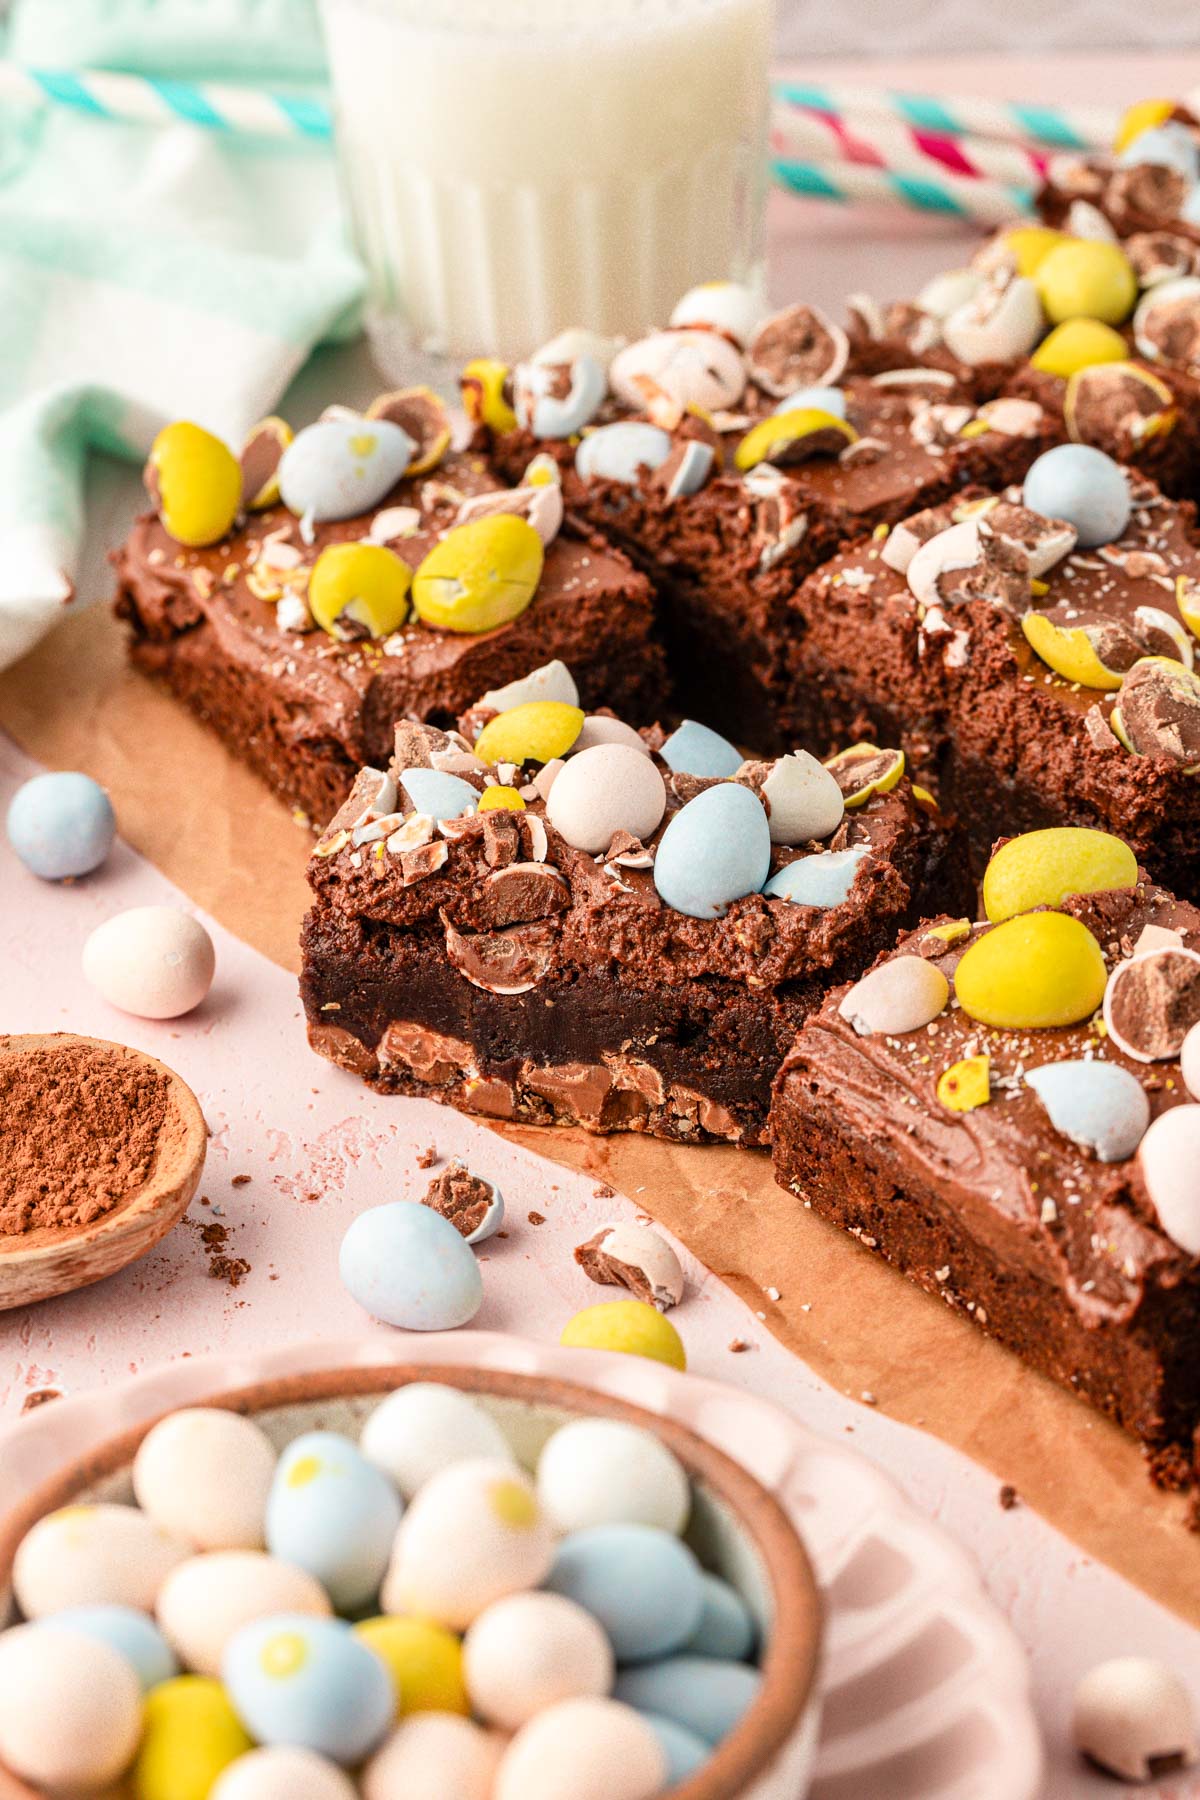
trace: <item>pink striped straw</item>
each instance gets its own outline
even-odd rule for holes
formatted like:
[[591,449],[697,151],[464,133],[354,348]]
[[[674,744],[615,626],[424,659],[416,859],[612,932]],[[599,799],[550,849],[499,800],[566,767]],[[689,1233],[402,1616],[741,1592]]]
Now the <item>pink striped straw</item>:
[[974,136],[950,137],[934,131],[878,118],[864,119],[855,115],[836,115],[784,104],[777,107],[774,122],[776,140],[791,154],[818,162],[836,161],[912,175],[931,175],[943,170],[959,178],[994,181],[1026,188],[1040,188],[1054,153],[1028,146],[1007,145]]

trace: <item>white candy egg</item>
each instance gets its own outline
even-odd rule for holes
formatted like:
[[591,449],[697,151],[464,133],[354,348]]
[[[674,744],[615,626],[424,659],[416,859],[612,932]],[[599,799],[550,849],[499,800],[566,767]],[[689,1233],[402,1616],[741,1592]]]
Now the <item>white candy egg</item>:
[[1192,1027],[1185,1038],[1181,1051],[1181,1071],[1184,1082],[1193,1099],[1200,1100],[1200,1024]]
[[360,1438],[360,1451],[367,1460],[389,1475],[406,1501],[411,1501],[424,1484],[452,1464],[481,1459],[501,1463],[514,1460],[504,1433],[483,1407],[461,1390],[435,1383],[412,1383],[387,1396],[367,1419]]
[[1110,1773],[1138,1783],[1150,1781],[1171,1761],[1184,1768],[1192,1766],[1200,1756],[1195,1714],[1185,1686],[1171,1668],[1156,1659],[1130,1656],[1112,1659],[1093,1668],[1078,1684],[1074,1696],[1073,1733],[1077,1748]]
[[326,1617],[333,1611],[327,1594],[318,1581],[306,1571],[255,1549],[207,1552],[182,1563],[169,1574],[160,1591],[156,1610],[158,1621],[169,1644],[190,1671],[218,1677],[226,1645],[242,1627],[258,1619],[281,1613]]
[[622,1523],[646,1524],[677,1534],[684,1530],[692,1501],[687,1475],[675,1455],[651,1432],[618,1420],[578,1419],[562,1427],[548,1440],[537,1465],[538,1498],[552,1527],[563,1534],[595,1525]]
[[113,916],[94,930],[84,945],[82,965],[85,978],[110,1004],[132,1015],[152,1019],[175,1018],[193,1010],[208,995],[215,968],[215,954],[211,937],[197,919],[178,908],[166,906],[137,907]]
[[765,311],[760,293],[745,285],[727,279],[700,284],[684,294],[671,313],[669,323],[673,328],[690,327],[724,332],[743,347],[749,342]]
[[166,1417],[153,1427],[138,1450],[132,1473],[134,1492],[141,1509],[167,1532],[200,1550],[257,1549],[263,1545],[265,1509],[277,1459],[275,1450],[266,1434],[248,1418],[219,1408],[185,1408]]
[[388,1613],[417,1613],[456,1630],[465,1630],[486,1607],[509,1594],[539,1586],[554,1560],[554,1540],[529,1478],[506,1461],[474,1460],[453,1465],[432,1478],[416,1495],[397,1533],[392,1561],[382,1586],[382,1609]]
[[917,1029],[933,1020],[943,1011],[949,999],[950,989],[945,976],[932,962],[913,955],[900,955],[878,966],[853,986],[840,1003],[838,1010],[860,1035],[896,1035]]
[[350,1777],[333,1763],[316,1753],[303,1748],[276,1746],[256,1749],[240,1757],[226,1768],[210,1791],[209,1800],[356,1800],[358,1791]]
[[363,1769],[360,1787],[365,1800],[462,1800],[490,1800],[503,1742],[467,1719],[447,1713],[426,1712],[405,1719]]
[[984,277],[978,269],[960,268],[945,271],[935,276],[921,289],[916,298],[918,308],[938,319],[944,320],[974,299],[984,284]]
[[21,1625],[0,1635],[0,1760],[8,1771],[46,1790],[95,1790],[119,1779],[133,1760],[142,1730],[142,1697],[140,1683],[132,1665],[108,1644],[54,1625]]
[[555,779],[546,807],[548,819],[572,847],[596,854],[607,850],[615,832],[622,829],[645,841],[660,824],[666,805],[666,791],[661,772],[642,752],[624,744],[600,744],[572,756]]
[[616,1675],[612,1647],[601,1625],[578,1604],[558,1594],[524,1593],[506,1597],[485,1610],[471,1625],[463,1642],[464,1674],[474,1713],[490,1724],[513,1732],[549,1706],[573,1697],[608,1695]]
[[805,750],[779,757],[763,785],[763,796],[769,808],[770,837],[773,843],[792,846],[831,835],[840,824],[844,813],[843,795],[834,775]]
[[661,397],[680,413],[693,406],[712,412],[733,408],[741,398],[746,384],[746,367],[740,351],[716,331],[677,329],[652,334],[631,344],[617,354],[608,373],[613,392],[632,409],[654,413],[656,398]]
[[1187,1104],[1169,1108],[1152,1121],[1137,1150],[1145,1185],[1163,1231],[1190,1256],[1200,1256],[1200,1190],[1195,1173],[1200,1164],[1200,1105]]
[[1030,355],[1045,329],[1045,320],[1037,288],[1030,279],[1016,277],[1002,287],[985,286],[945,318],[943,329],[946,344],[953,355],[972,367],[992,362],[1002,362]]
[[567,665],[560,660],[556,659],[495,690],[490,690],[480,697],[479,706],[502,712],[533,701],[556,701],[575,706],[579,703],[578,688]]
[[46,1516],[31,1528],[17,1549],[13,1567],[13,1587],[19,1606],[26,1618],[37,1619],[74,1606],[116,1604],[152,1613],[161,1587],[169,1572],[191,1554],[186,1546],[159,1528],[136,1507],[112,1504],[69,1506]]
[[566,1700],[538,1715],[517,1733],[502,1758],[494,1790],[494,1800],[651,1800],[664,1786],[667,1775],[666,1755],[650,1726],[631,1708],[604,1697]]

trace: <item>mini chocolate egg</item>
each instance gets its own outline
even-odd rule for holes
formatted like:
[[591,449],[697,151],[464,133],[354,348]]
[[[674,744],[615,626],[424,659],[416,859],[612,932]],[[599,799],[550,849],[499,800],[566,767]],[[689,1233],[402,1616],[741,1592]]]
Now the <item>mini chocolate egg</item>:
[[492,1800],[493,1784],[503,1745],[501,1740],[466,1718],[444,1713],[423,1713],[404,1719],[364,1768],[360,1777],[363,1800]]
[[810,386],[798,389],[778,402],[772,411],[776,415],[784,415],[790,412],[814,410],[826,413],[845,421],[847,417],[847,400],[843,390],[835,387]]
[[482,1278],[473,1253],[450,1221],[416,1201],[399,1201],[366,1210],[355,1219],[344,1236],[339,1253],[340,1278],[353,1298],[375,1319],[404,1329],[441,1331],[469,1324],[483,1302]]
[[672,1787],[685,1780],[703,1766],[711,1755],[711,1746],[696,1734],[662,1715],[638,1709],[641,1717],[651,1727],[667,1760],[667,1782]]
[[1188,1769],[1200,1759],[1200,1743],[1193,1704],[1183,1683],[1171,1668],[1157,1659],[1130,1656],[1112,1659],[1093,1668],[1075,1687],[1072,1734],[1077,1748],[1102,1769],[1133,1783],[1149,1782],[1169,1770]]
[[560,366],[538,361],[516,365],[513,371],[514,408],[519,422],[538,439],[566,439],[578,433],[591,421],[604,401],[607,390],[606,372],[600,363],[590,355],[583,354]]
[[1062,444],[1042,453],[1029,469],[1024,482],[1023,505],[1046,518],[1064,520],[1075,528],[1081,549],[1099,548],[1120,539],[1129,522],[1132,506],[1126,472],[1102,451],[1085,444]]
[[770,833],[765,810],[754,792],[733,783],[722,783],[695,796],[671,818],[659,843],[654,866],[655,887],[666,904],[689,916],[710,919],[723,917],[732,902],[761,890],[770,870]]
[[845,808],[841,788],[832,773],[804,750],[783,755],[773,765],[763,784],[762,793],[768,812],[768,824],[772,843],[792,846],[831,835],[841,823]]
[[571,754],[577,754],[583,750],[605,744],[622,744],[634,749],[644,756],[651,756],[651,751],[645,740],[636,729],[617,718],[602,714],[586,715],[579,735],[572,747]]
[[958,963],[954,976],[956,997],[968,1017],[999,1029],[1026,1030],[1070,1025],[1087,1018],[1103,1003],[1108,971],[1098,942],[1085,925],[1074,916],[1054,911],[1039,911],[1015,916],[974,937]]
[[1186,1035],[1200,1020],[1200,955],[1180,944],[1142,950],[1116,964],[1109,977],[1104,998],[1104,1019],[1110,1041],[1132,1059],[1144,1063],[1180,1057]]
[[46,1790],[96,1790],[120,1778],[130,1765],[137,1750],[142,1724],[142,1692],[134,1666],[107,1641],[55,1624],[23,1624],[0,1634],[0,1761],[9,1772]]
[[1049,1064],[1028,1070],[1025,1079],[1043,1103],[1054,1128],[1079,1146],[1092,1150],[1101,1162],[1123,1161],[1134,1153],[1150,1122],[1150,1103],[1141,1083],[1125,1068],[1093,1059],[1078,1059]]
[[1045,330],[1045,320],[1037,288],[1032,280],[1018,276],[1001,285],[988,282],[943,320],[944,341],[951,354],[971,367],[1029,356]]
[[1139,284],[1131,263],[1120,244],[1068,238],[1052,248],[1039,264],[1033,279],[1045,314],[1053,325],[1077,318],[1089,318],[1114,326],[1120,325],[1135,308]]
[[26,1534],[17,1549],[13,1566],[13,1588],[20,1608],[26,1619],[37,1619],[81,1605],[120,1605],[151,1614],[165,1576],[190,1554],[188,1547],[164,1532],[135,1507],[106,1503],[73,1505],[44,1516]]
[[442,1470],[464,1460],[514,1461],[508,1442],[497,1423],[477,1400],[455,1388],[431,1382],[414,1382],[397,1389],[378,1405],[364,1424],[359,1447],[362,1454],[389,1476],[405,1500],[410,1502],[421,1487]]
[[748,1606],[740,1593],[726,1581],[709,1571],[702,1571],[703,1603],[700,1620],[695,1630],[681,1648],[682,1653],[734,1662],[746,1662],[753,1654],[758,1636],[758,1629]]
[[717,280],[700,284],[688,290],[677,303],[669,318],[669,326],[676,329],[686,327],[723,333],[743,349],[752,337],[765,311],[760,293],[748,285],[729,280]]
[[527,702],[498,714],[485,725],[474,745],[475,755],[486,764],[512,763],[519,766],[528,762],[542,764],[567,755],[576,742],[584,722],[583,709],[560,702],[539,700]]
[[677,1650],[694,1632],[702,1615],[703,1595],[700,1566],[693,1552],[671,1532],[640,1524],[605,1524],[574,1532],[561,1542],[544,1586],[575,1601],[602,1623],[620,1663],[653,1661]]
[[181,544],[197,547],[211,545],[225,536],[232,527],[242,504],[242,473],[239,461],[221,440],[192,421],[175,421],[162,428],[153,442],[143,474],[144,483],[168,534]]
[[468,520],[446,531],[424,558],[413,577],[412,598],[417,615],[432,628],[473,635],[494,629],[519,617],[533,601],[544,566],[544,549],[541,536],[528,519],[508,512]]
[[173,906],[144,906],[118,913],[97,927],[85,942],[82,958],[83,975],[109,1004],[136,1017],[159,1020],[179,1017],[195,1009],[209,993],[216,965],[213,941],[202,924],[193,915]]
[[166,1532],[200,1550],[262,1548],[266,1505],[277,1460],[276,1450],[264,1431],[249,1418],[220,1408],[182,1408],[159,1421],[144,1438],[135,1458],[132,1473],[134,1494],[141,1509]]
[[308,1748],[342,1765],[355,1765],[379,1746],[395,1716],[396,1696],[386,1665],[339,1619],[317,1619],[297,1614],[279,1614],[244,1627],[228,1645],[223,1661],[224,1682],[239,1719],[259,1744]]
[[[309,1572],[325,1589],[340,1612],[350,1613],[372,1602],[379,1590],[402,1514],[402,1505],[393,1483],[347,1438],[335,1432],[311,1431],[293,1440],[281,1455],[267,1505],[265,1538],[272,1555]],[[275,1611],[299,1610],[279,1605]]]
[[417,449],[412,438],[400,427],[385,420],[352,419],[324,419],[301,430],[284,451],[277,470],[282,503],[297,516],[319,522],[350,518],[375,508],[404,475]]
[[933,962],[914,955],[901,955],[890,959],[873,969],[852,987],[839,1004],[839,1014],[850,1022],[857,1033],[863,1036],[878,1034],[891,1036],[918,1029],[940,1015],[950,998],[949,982]]
[[667,737],[660,751],[661,758],[674,772],[685,773],[704,778],[723,779],[735,775],[743,762],[741,754],[729,740],[706,726],[686,718],[681,725]]
[[667,1757],[651,1727],[633,1709],[606,1698],[588,1697],[563,1701],[532,1718],[513,1738],[500,1761],[492,1800],[651,1800],[663,1789],[667,1776]]
[[53,1615],[53,1623],[110,1645],[134,1667],[144,1692],[177,1675],[180,1671],[176,1657],[163,1634],[153,1620],[143,1612],[122,1605],[97,1605],[69,1608]]
[[786,865],[768,880],[762,891],[768,898],[780,898],[795,904],[827,909],[840,905],[848,899],[860,867],[871,856],[868,846],[857,846],[846,850],[819,852],[796,860]]
[[1169,1108],[1152,1121],[1139,1146],[1138,1156],[1145,1187],[1163,1230],[1188,1256],[1200,1256],[1200,1192],[1195,1173],[1200,1164],[1200,1104],[1185,1104]]
[[[617,354],[609,368],[609,383],[614,394],[633,410],[642,411],[670,429],[685,412],[698,408],[710,414],[737,406],[746,386],[746,366],[740,351],[718,332],[684,327],[653,333],[628,345]],[[669,409],[659,418],[660,405]]]
[[412,576],[409,567],[388,545],[370,542],[344,542],[327,545],[319,554],[309,576],[306,599],[313,621],[337,641],[354,642],[365,636],[379,641],[399,629],[407,619]]
[[599,427],[585,434],[578,446],[575,458],[575,470],[582,480],[604,479],[635,486],[644,475],[659,468],[673,451],[670,435],[658,426],[637,420],[626,420]]
[[304,1569],[256,1549],[204,1552],[175,1567],[164,1581],[158,1597],[156,1616],[168,1642],[185,1666],[195,1673],[217,1677],[226,1645],[242,1627],[258,1619],[286,1612],[326,1617],[332,1612],[329,1596],[318,1580]]
[[578,687],[567,665],[560,660],[556,659],[497,689],[488,691],[479,698],[478,706],[500,713],[529,701],[548,700],[575,706],[579,704]]
[[530,1592],[511,1595],[486,1608],[469,1627],[463,1643],[464,1672],[474,1714],[490,1725],[513,1732],[547,1707],[572,1697],[609,1695],[615,1675],[614,1652],[600,1623],[575,1602],[555,1593]]
[[400,776],[400,785],[417,811],[437,821],[467,816],[477,812],[480,796],[478,790],[459,776],[433,768],[408,768]]
[[131,1783],[136,1800],[209,1800],[213,1785],[223,1770],[252,1748],[251,1739],[238,1718],[223,1684],[208,1677],[184,1675],[157,1686],[146,1698],[143,1719],[143,1734]]
[[507,1595],[539,1586],[550,1567],[555,1552],[550,1526],[541,1513],[531,1480],[509,1462],[475,1459],[452,1465],[431,1478],[415,1496],[397,1533],[393,1556],[382,1590],[382,1604],[388,1613],[418,1613],[454,1630],[465,1630],[486,1607]]
[[602,1303],[583,1309],[572,1317],[562,1331],[559,1341],[566,1347],[609,1351],[642,1356],[682,1371],[686,1368],[686,1353],[678,1331],[651,1303],[630,1299]]
[[675,1455],[649,1430],[617,1420],[582,1418],[564,1425],[549,1438],[537,1463],[538,1498],[553,1528],[564,1534],[607,1523],[649,1525],[676,1535],[684,1531],[692,1505],[688,1477]]
[[682,1654],[619,1672],[614,1692],[616,1697],[641,1711],[661,1714],[715,1746],[733,1730],[760,1693],[762,1678],[758,1670],[741,1663]]
[[575,1260],[596,1284],[622,1286],[630,1290],[639,1300],[647,1301],[660,1312],[665,1312],[682,1301],[685,1289],[684,1267],[674,1249],[653,1227],[634,1221],[623,1221],[602,1229],[585,1243],[576,1247]]
[[1121,839],[1110,833],[1079,827],[1056,827],[1023,833],[1006,841],[992,856],[983,875],[983,899],[987,919],[998,922],[1041,906],[1059,907],[1067,896],[1135,887],[1138,877],[1136,856]]
[[229,1765],[218,1778],[210,1793],[209,1800],[356,1800],[358,1791],[353,1782],[342,1770],[322,1756],[303,1748],[277,1746],[252,1750]]
[[1156,123],[1137,133],[1115,157],[1120,167],[1151,165],[1173,169],[1183,177],[1190,189],[1200,178],[1200,153],[1192,128],[1181,121],[1167,119]]
[[43,880],[60,881],[85,876],[101,866],[112,848],[116,830],[115,816],[107,791],[91,778],[75,771],[47,772],[21,784],[9,805],[6,822],[7,835],[15,853],[29,871]]
[[660,771],[639,749],[620,743],[600,744],[571,756],[557,776],[546,804],[546,816],[553,827],[575,848],[596,854],[607,851],[615,832],[623,830],[645,842],[661,822],[666,806],[666,788]]
[[397,1696],[397,1717],[428,1711],[442,1711],[467,1715],[471,1710],[463,1673],[463,1647],[458,1637],[451,1631],[424,1618],[383,1615],[354,1624],[353,1631],[387,1665]]
[[1181,1072],[1185,1086],[1193,1099],[1200,1100],[1200,1024],[1192,1027],[1185,1038],[1180,1053]]
[[1190,335],[1200,306],[1200,277],[1190,274],[1180,274],[1177,278],[1165,280],[1147,287],[1134,314],[1133,331],[1137,353],[1148,361],[1175,360],[1170,354],[1180,327]]

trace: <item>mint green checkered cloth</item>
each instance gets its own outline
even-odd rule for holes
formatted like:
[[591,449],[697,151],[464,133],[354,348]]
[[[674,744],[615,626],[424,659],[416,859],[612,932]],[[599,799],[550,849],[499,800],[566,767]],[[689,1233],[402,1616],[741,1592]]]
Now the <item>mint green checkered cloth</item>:
[[[162,422],[190,417],[238,445],[251,423],[269,411],[316,344],[356,330],[363,274],[346,241],[329,149],[302,142],[234,142],[184,126],[132,126],[91,119],[43,105],[0,105],[0,668],[23,654],[61,614],[72,586],[83,525],[83,475],[88,454],[95,449],[141,460]],[[0,53],[37,65],[103,66],[163,76],[289,84],[321,77],[324,58],[312,0],[17,0]]]

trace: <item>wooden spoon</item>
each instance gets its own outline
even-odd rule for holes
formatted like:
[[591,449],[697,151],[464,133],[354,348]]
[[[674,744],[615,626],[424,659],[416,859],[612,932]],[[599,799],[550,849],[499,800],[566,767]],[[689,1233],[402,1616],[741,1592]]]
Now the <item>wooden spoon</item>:
[[0,1035],[0,1058],[26,1055],[34,1051],[82,1046],[109,1051],[166,1077],[168,1116],[149,1181],[99,1219],[78,1228],[41,1228],[17,1235],[0,1235],[0,1312],[81,1288],[107,1277],[146,1254],[179,1222],[196,1190],[206,1156],[207,1128],[195,1094],[171,1068],[142,1052],[117,1043],[65,1033]]

